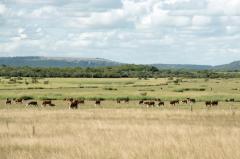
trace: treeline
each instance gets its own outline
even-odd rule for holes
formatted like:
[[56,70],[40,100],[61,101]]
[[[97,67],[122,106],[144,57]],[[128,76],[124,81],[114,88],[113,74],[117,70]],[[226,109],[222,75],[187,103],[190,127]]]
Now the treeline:
[[160,70],[155,67],[151,66],[139,65],[122,65],[120,66],[103,67],[91,68],[82,68],[78,67],[72,68],[73,67],[61,68],[48,68],[24,67],[20,67],[0,66],[0,76],[9,77],[45,77],[43,78],[52,77],[63,77],[68,78],[66,77],[79,78],[150,78],[171,77],[175,77],[198,78],[240,78],[240,73],[236,72],[218,72],[207,70],[202,71],[184,70]]

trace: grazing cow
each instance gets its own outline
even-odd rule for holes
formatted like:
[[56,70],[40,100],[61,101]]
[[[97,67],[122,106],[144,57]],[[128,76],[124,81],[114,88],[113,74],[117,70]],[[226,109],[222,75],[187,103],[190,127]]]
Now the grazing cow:
[[155,106],[155,102],[153,101],[145,101],[144,104],[145,105],[148,107],[153,106],[154,107]]
[[212,101],[211,104],[213,106],[218,106],[218,103],[220,102],[216,101]]
[[46,107],[46,105],[50,105],[49,106],[53,103],[52,102],[51,100],[45,100],[42,102],[42,106]]
[[170,104],[173,106],[175,106],[176,102],[174,101],[170,101]]
[[77,101],[79,100],[73,100],[75,101],[70,101],[69,109],[78,109],[79,102]]
[[188,100],[182,100],[183,105],[184,104],[187,104],[188,102]]
[[27,103],[26,106],[38,106],[38,102],[36,101],[31,101]]
[[149,107],[153,106],[154,107],[155,106],[155,102],[153,101],[149,101],[147,105]]
[[119,99],[117,99],[117,104],[121,104],[121,100]]
[[235,102],[235,100],[236,99],[232,98],[228,100],[231,102]]
[[164,106],[165,103],[162,101],[161,100],[158,104],[158,106]]
[[6,103],[6,105],[11,105],[12,103],[11,99],[7,98]]
[[128,99],[124,99],[124,103],[129,103],[129,99],[127,98]]
[[212,102],[210,101],[206,101],[205,104],[206,106],[210,106],[211,108]]
[[225,102],[229,102],[231,100],[227,99],[226,98]]
[[196,103],[196,99],[193,99],[189,98],[189,102],[192,103]]
[[141,105],[145,103],[143,102],[145,101],[141,100],[139,101],[139,105]]
[[170,101],[170,103],[172,106],[176,106],[174,105],[179,104],[179,100],[172,100],[174,101]]
[[19,98],[20,99],[16,99],[14,100],[16,104],[19,103],[23,104],[21,103],[23,103],[23,99]]
[[95,106],[100,106],[101,104],[101,100],[96,100],[95,102]]

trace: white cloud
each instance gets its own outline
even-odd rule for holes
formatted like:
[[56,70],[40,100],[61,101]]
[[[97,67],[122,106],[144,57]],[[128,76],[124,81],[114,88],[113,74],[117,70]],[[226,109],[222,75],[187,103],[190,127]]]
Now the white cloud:
[[7,10],[6,6],[5,5],[0,3],[0,15],[4,14]]
[[42,7],[33,11],[30,16],[33,18],[46,18],[55,17],[55,18],[60,15],[60,14],[57,8],[52,6],[46,6]]
[[[159,62],[168,63],[177,63],[180,61],[183,63],[209,63],[215,58],[214,62],[221,62],[229,58],[225,58],[232,54],[236,57],[240,48],[237,42],[240,40],[240,0],[5,0],[3,5],[0,2],[0,49],[15,55],[22,55],[23,52],[29,55],[34,54],[40,55],[49,53],[50,56],[58,55],[62,56],[68,54],[83,56],[102,57],[114,59],[127,62],[142,63],[155,63]],[[229,55],[222,59],[217,56],[219,49],[222,54]]]
[[194,26],[206,26],[210,24],[211,24],[211,17],[205,16],[201,16],[195,15],[197,16],[193,16],[192,23]]
[[207,0],[208,2],[208,8],[209,12],[210,12],[221,15],[240,15],[240,1],[238,0]]

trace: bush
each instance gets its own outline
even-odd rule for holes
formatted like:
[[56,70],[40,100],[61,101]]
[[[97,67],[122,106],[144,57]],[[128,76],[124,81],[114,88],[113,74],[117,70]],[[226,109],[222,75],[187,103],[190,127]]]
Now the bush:
[[113,91],[117,91],[119,89],[108,87],[110,88],[102,88],[105,90]]
[[35,99],[31,96],[21,96],[20,99],[26,100],[30,100]]

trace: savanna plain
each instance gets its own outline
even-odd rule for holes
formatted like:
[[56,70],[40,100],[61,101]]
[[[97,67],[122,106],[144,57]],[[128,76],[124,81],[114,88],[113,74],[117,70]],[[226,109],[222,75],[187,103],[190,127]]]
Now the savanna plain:
[[[187,79],[165,78],[143,80],[130,78],[120,79],[102,79],[48,78],[42,79],[20,78],[11,79],[7,78],[0,78],[0,159],[71,159],[75,158],[90,159],[157,159],[161,158],[166,159],[240,159],[240,90],[239,79]],[[56,107],[51,107],[32,106],[26,107],[25,101],[21,104],[12,103],[10,106],[5,104],[6,98],[25,98],[31,100],[35,100],[39,103],[47,99],[52,99]],[[79,109],[73,110],[68,109],[68,102],[62,99],[69,98],[83,98],[86,100],[85,104],[79,106]],[[165,102],[165,106],[147,108],[147,107],[138,103],[142,99],[152,100],[158,98]],[[188,98],[192,98],[196,99],[196,104],[185,104],[181,103],[175,106],[170,106],[169,101],[177,99],[182,100]],[[212,107],[206,107],[204,102],[208,100],[218,100],[220,105]],[[115,100],[121,98],[129,98],[131,102],[118,104]],[[93,101],[99,98],[104,99],[100,106],[95,106]],[[226,102],[226,99],[235,98],[234,102]]]

